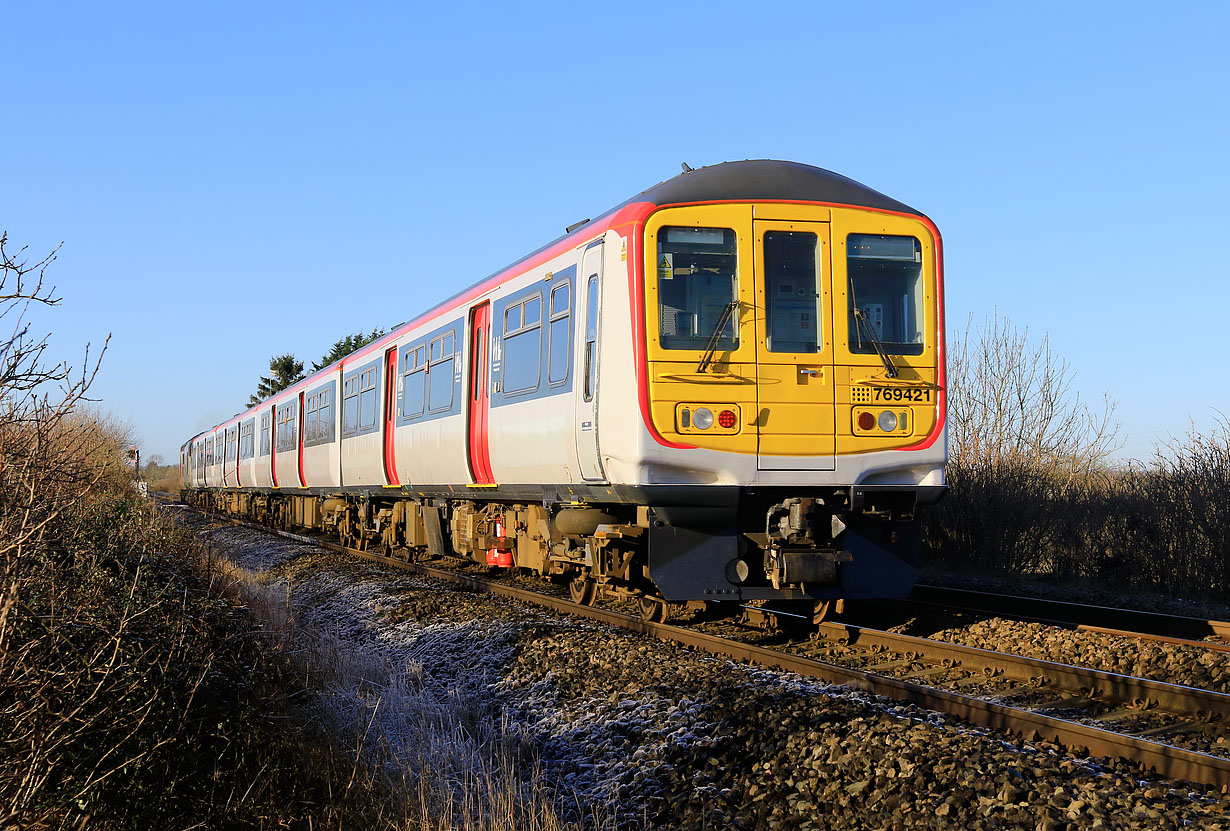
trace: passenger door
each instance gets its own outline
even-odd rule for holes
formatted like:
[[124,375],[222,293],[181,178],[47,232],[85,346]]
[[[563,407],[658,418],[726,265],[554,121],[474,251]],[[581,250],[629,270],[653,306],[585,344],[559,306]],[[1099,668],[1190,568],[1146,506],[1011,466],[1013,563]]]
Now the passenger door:
[[490,322],[491,310],[489,302],[485,302],[471,311],[469,340],[470,348],[470,380],[467,397],[468,421],[467,439],[468,459],[474,485],[491,485],[495,483],[491,467],[488,440],[489,390],[488,378],[489,366]]
[[384,414],[383,425],[383,447],[384,467],[387,484],[391,486],[400,485],[396,467],[394,432],[396,424],[398,367],[397,362],[398,348],[394,347],[387,350],[385,364]]
[[757,306],[760,318],[757,335],[758,378],[757,383],[757,462],[759,470],[833,470],[835,466],[835,390],[830,236],[828,222],[754,221],[754,262]]
[[585,481],[598,481],[605,478],[600,462],[598,436],[598,335],[601,289],[601,281],[604,244],[600,240],[586,249],[582,263],[581,278],[578,282],[576,316],[579,346],[579,370],[576,394],[576,427],[574,431],[580,474]]

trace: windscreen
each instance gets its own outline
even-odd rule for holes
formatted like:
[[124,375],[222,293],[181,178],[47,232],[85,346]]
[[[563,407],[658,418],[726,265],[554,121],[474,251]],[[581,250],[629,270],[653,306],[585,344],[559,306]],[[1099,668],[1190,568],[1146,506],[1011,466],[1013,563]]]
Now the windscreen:
[[[904,236],[852,234],[847,237],[847,266],[849,282],[849,349],[854,354],[874,354],[877,339],[887,354],[920,355],[923,350],[923,290],[921,246],[916,238]],[[862,320],[856,320],[855,308],[862,310]]]

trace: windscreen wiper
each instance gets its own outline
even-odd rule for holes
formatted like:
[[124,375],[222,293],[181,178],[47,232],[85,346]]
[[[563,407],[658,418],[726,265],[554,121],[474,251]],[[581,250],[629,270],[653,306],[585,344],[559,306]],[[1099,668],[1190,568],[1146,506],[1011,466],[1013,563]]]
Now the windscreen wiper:
[[880,358],[885,368],[888,378],[897,378],[899,373],[889,357],[874,330],[872,323],[862,308],[856,306],[853,310],[856,323],[856,329],[859,334],[865,332],[876,353]]
[[711,363],[717,348],[723,330],[738,306],[738,299],[732,299],[723,309],[709,337],[705,351],[697,368],[697,373],[703,373]]

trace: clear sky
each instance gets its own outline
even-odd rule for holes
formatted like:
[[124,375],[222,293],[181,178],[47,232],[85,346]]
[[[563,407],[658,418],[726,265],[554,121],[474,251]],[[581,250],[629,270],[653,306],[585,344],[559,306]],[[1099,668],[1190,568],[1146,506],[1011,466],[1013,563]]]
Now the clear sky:
[[1223,337],[1230,331],[1230,72],[1226,48],[1230,3],[888,3],[664,2],[647,3],[7,3],[0,14],[4,126],[0,131],[0,228],[37,256],[65,242],[51,273],[64,304],[38,316],[57,356],[78,361],[84,344],[113,336],[94,395],[134,427],[146,450],[173,461],[182,440],[242,409],[272,355],[291,351],[309,364],[345,333],[398,323],[559,235],[566,225],[598,213],[690,166],[756,157],[795,160],[838,171],[925,212],[945,234],[949,332],[995,313],[1041,336],[1072,364],[1082,398],[1096,404],[1106,392],[1118,401],[1127,457],[1147,458],[1156,442],[1230,410]]

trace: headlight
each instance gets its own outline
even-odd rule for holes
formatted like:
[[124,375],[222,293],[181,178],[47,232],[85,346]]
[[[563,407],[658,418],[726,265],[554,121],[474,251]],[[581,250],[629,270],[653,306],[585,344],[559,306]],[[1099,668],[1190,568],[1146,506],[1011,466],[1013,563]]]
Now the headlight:
[[897,427],[898,421],[897,416],[894,412],[888,411],[884,411],[879,414],[878,420],[878,424],[881,430],[885,432],[893,432]]
[[711,410],[704,407],[696,409],[693,413],[692,418],[693,426],[698,429],[703,430],[708,430],[713,426],[714,420],[714,416]]

